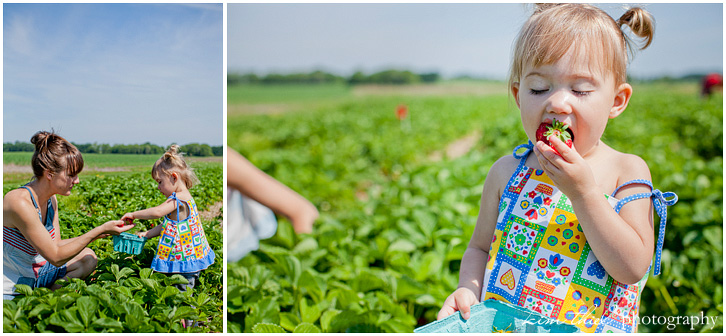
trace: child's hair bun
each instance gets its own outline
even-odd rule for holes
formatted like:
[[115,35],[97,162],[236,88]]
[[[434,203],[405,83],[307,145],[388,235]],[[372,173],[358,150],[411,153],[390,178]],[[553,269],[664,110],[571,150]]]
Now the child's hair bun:
[[164,154],[164,159],[169,159],[173,160],[177,158],[182,155],[179,152],[180,147],[176,144],[172,144],[169,148]]
[[654,34],[654,19],[645,9],[638,7],[634,7],[629,9],[616,21],[619,26],[627,25],[635,35],[641,38],[645,41],[644,45],[640,48],[641,50],[647,48],[652,42]]
[[535,3],[534,6],[534,10],[533,14],[537,14],[551,8],[556,7],[562,5],[561,3]]
[[193,168],[188,165],[185,161],[183,155],[180,151],[180,146],[176,144],[172,144],[169,148],[155,164],[152,169],[152,177],[156,179],[160,173],[178,172],[188,188],[191,188],[194,184],[200,183],[194,172]]

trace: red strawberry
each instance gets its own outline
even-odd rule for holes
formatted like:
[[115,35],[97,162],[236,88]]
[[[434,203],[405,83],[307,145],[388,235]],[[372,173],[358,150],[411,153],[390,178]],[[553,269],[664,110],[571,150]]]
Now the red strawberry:
[[[556,136],[569,147],[572,148],[573,144],[572,139],[573,137],[571,132],[568,128],[569,126],[557,120],[553,120],[551,125],[545,124],[547,123],[542,123],[537,130],[536,135],[536,141],[542,141],[549,146],[552,147],[552,145],[549,140],[548,140],[550,136]],[[554,151],[559,155],[556,150]]]

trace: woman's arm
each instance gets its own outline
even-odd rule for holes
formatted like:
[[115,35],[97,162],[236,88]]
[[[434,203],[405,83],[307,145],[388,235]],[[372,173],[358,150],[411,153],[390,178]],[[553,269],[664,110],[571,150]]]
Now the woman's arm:
[[[100,235],[105,234],[119,234],[133,227],[133,225],[124,226],[124,222],[120,221],[110,221],[92,229],[88,232],[78,237],[64,241],[60,239],[56,240],[52,239],[49,233],[39,219],[35,208],[30,202],[19,197],[8,197],[6,196],[4,200],[3,219],[4,221],[13,223],[14,227],[18,229],[25,238],[35,249],[42,256],[53,265],[59,267],[65,264],[79,253],[91,242]],[[57,224],[54,218],[54,226],[58,229]]]
[[301,233],[307,233],[312,232],[312,225],[319,215],[318,211],[312,203],[291,189],[265,173],[256,167],[240,154],[227,147],[227,184],[243,194],[268,207],[273,211],[289,218],[296,232]]

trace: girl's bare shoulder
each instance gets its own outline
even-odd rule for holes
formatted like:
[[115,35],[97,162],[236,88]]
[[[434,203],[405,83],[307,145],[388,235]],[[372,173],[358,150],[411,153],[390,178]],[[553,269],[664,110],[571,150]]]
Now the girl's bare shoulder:
[[610,162],[610,167],[616,175],[616,186],[622,185],[624,183],[634,180],[651,180],[650,170],[646,161],[639,156],[634,154],[620,152],[618,151],[612,150],[607,160]]
[[521,161],[515,158],[511,155],[507,155],[500,158],[493,164],[489,171],[487,176],[487,180],[492,180],[499,189],[503,189],[506,185],[509,179]]
[[188,201],[192,199],[193,198],[191,194],[188,189],[187,190],[183,190],[176,193],[177,198],[181,200]]

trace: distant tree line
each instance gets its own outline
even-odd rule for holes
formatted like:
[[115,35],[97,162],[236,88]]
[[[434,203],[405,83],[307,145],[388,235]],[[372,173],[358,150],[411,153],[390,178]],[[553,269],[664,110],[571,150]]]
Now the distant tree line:
[[230,86],[245,84],[324,84],[346,83],[350,85],[367,84],[396,84],[401,85],[405,84],[428,83],[432,83],[438,81],[441,76],[437,73],[426,73],[418,74],[410,71],[392,70],[387,70],[368,75],[358,71],[349,77],[344,77],[321,71],[316,71],[309,73],[279,74],[270,74],[263,76],[259,76],[253,73],[245,74],[240,74],[232,73],[228,74],[227,81]]
[[[147,142],[143,144],[131,144],[127,145],[119,144],[114,145],[93,143],[83,144],[72,143],[83,153],[121,154],[161,154],[165,152],[166,148]],[[180,151],[189,156],[223,156],[223,146],[210,146],[206,144],[193,143],[180,146]],[[16,141],[14,143],[6,142],[3,145],[3,152],[33,152],[35,148],[31,143]]]

